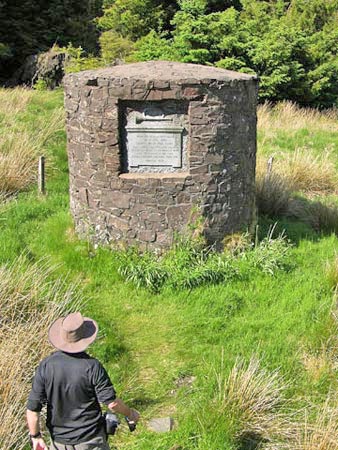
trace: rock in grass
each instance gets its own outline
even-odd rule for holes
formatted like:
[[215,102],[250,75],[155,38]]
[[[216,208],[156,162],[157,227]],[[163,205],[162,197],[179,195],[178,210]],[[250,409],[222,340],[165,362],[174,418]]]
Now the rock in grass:
[[148,421],[148,428],[152,431],[156,432],[157,433],[163,433],[168,432],[172,430],[174,425],[174,420],[170,417],[166,417],[164,418],[155,418]]

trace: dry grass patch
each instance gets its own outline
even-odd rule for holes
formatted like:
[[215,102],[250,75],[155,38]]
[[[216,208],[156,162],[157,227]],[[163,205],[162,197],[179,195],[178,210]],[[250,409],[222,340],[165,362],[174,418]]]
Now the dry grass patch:
[[332,373],[338,369],[338,341],[336,336],[334,334],[327,342],[323,343],[320,349],[315,353],[310,353],[304,352],[301,359],[304,366],[311,379],[317,382],[326,374]]
[[330,131],[328,132],[338,131],[338,113],[337,109],[333,109],[323,112],[315,109],[307,108],[302,108],[298,106],[290,101],[283,101],[274,106],[268,102],[258,106],[257,115],[258,113],[258,129],[264,131],[267,135],[274,134],[274,130],[279,130],[297,131],[303,129]]
[[45,152],[46,145],[51,138],[55,133],[63,128],[63,110],[60,108],[54,111],[51,117],[39,122],[37,129],[31,130],[21,129],[19,127],[13,131],[3,131],[0,137],[0,192],[7,193],[14,193],[25,189],[37,180],[37,171],[38,157]]
[[286,179],[289,185],[292,186],[293,190],[303,192],[307,194],[329,194],[338,190],[338,179],[336,170],[332,158],[330,149],[325,149],[320,155],[316,156],[311,149],[305,148],[299,148],[290,154],[283,154],[282,158],[276,162],[275,169],[279,175]]
[[0,124],[5,125],[10,124],[14,122],[17,115],[25,110],[28,104],[31,100],[33,95],[33,91],[29,89],[19,87],[14,89],[0,89]]
[[268,173],[268,158],[260,156],[257,158],[256,177],[257,188],[262,190],[262,185],[266,184],[265,190],[287,190],[293,192],[297,191],[302,192],[308,195],[315,195],[336,193],[338,189],[338,177],[333,160],[332,151],[328,148],[320,155],[316,156],[312,150],[307,148],[298,148],[292,154],[286,153],[282,154],[279,158],[273,161],[271,173]]
[[47,339],[47,332],[50,325],[55,319],[79,305],[77,290],[73,284],[67,287],[61,279],[54,281],[47,281],[53,271],[45,262],[39,262],[33,265],[28,265],[24,257],[20,257],[13,264],[0,267],[0,395],[0,449],[23,450],[27,444],[27,433],[24,419],[26,403],[34,370],[40,360],[51,352],[51,347]]
[[[256,200],[259,213],[273,217],[285,215],[298,219],[308,224],[317,231],[332,232],[338,233],[338,207],[335,202],[325,199],[325,195],[337,193],[338,177],[329,152],[316,157],[312,152],[305,149],[298,149],[292,154],[285,154],[279,159],[273,162],[271,170],[268,169],[268,158],[258,156],[256,172]],[[304,194],[307,198],[295,198],[296,191]],[[321,201],[312,199],[314,195],[321,196]]]
[[328,397],[324,405],[316,411],[315,419],[310,419],[308,415],[306,414],[303,422],[298,424],[294,437],[291,443],[284,447],[290,450],[338,450],[338,412],[337,401]]

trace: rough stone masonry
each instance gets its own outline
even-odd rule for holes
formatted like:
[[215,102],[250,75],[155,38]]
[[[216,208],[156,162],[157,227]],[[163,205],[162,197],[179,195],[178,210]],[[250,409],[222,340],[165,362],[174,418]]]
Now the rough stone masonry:
[[152,61],[81,72],[67,75],[64,80],[70,178],[71,208],[77,231],[88,236],[96,243],[138,245],[142,248],[164,248],[170,246],[175,232],[183,232],[192,220],[199,216],[207,243],[220,243],[226,234],[247,229],[253,221],[255,205],[256,112],[257,80],[255,76],[205,66],[161,61]]

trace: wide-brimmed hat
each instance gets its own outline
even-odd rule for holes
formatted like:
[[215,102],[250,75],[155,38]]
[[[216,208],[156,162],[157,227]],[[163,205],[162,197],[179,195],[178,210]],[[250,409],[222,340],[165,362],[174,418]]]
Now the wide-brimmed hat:
[[54,322],[49,329],[48,335],[50,343],[57,349],[70,353],[76,353],[83,352],[96,338],[98,331],[98,325],[94,320],[83,316],[80,312],[76,312],[70,314],[65,317],[61,317]]

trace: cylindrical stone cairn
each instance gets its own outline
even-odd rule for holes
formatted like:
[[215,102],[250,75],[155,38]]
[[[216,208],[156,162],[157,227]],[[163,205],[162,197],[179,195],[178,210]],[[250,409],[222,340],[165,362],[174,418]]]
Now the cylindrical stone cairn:
[[88,237],[96,243],[119,245],[137,245],[143,248],[162,249],[170,246],[175,233],[184,233],[192,221],[198,221],[207,242],[219,244],[227,234],[247,230],[252,223],[255,211],[256,108],[258,78],[254,76],[206,66],[160,61],[153,61],[69,74],[64,78],[70,181],[71,209],[77,232]]

